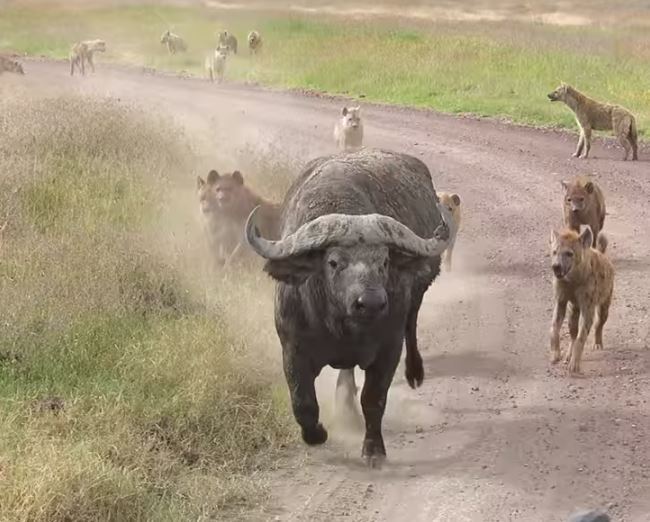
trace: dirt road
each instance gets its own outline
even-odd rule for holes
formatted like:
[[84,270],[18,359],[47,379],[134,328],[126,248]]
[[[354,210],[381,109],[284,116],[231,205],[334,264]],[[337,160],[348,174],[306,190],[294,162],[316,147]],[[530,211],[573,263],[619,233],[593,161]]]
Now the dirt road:
[[[362,436],[334,429],[326,446],[309,450],[299,444],[280,470],[272,475],[270,506],[256,516],[261,520],[324,521],[562,521],[578,507],[604,507],[618,521],[650,521],[650,377],[650,242],[650,149],[641,149],[641,162],[620,162],[622,151],[600,140],[595,143],[590,161],[570,159],[577,137],[564,133],[521,128],[490,121],[450,117],[432,113],[366,105],[366,144],[406,151],[423,159],[432,171],[436,188],[460,192],[463,201],[464,223],[456,248],[454,272],[443,274],[428,293],[420,315],[419,333],[426,371],[425,384],[415,392],[406,386],[401,365],[391,390],[384,428],[389,460],[382,471],[366,471],[359,457]],[[66,64],[27,62],[25,81],[42,87],[93,90],[136,99],[173,114],[209,142],[216,124],[227,124],[231,142],[280,141],[288,152],[309,158],[333,150],[331,128],[341,101],[232,86],[217,87],[206,82],[99,68],[96,76],[70,79]],[[549,229],[560,222],[561,179],[577,173],[592,173],[605,191],[609,213],[605,226],[611,241],[610,253],[617,270],[615,297],[606,331],[604,352],[587,351],[583,360],[584,378],[568,378],[562,367],[550,367],[547,356],[551,306],[551,278],[547,253]],[[324,372],[318,385],[327,424],[333,390],[332,372]]]

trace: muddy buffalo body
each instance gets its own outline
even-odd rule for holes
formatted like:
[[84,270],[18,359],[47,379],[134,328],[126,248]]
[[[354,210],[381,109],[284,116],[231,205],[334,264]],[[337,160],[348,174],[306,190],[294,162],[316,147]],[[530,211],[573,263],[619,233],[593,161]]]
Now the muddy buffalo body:
[[314,380],[326,364],[341,370],[337,387],[348,387],[348,396],[356,393],[353,370],[356,365],[365,370],[365,382],[360,396],[366,431],[361,453],[372,467],[381,464],[386,454],[381,428],[388,390],[399,362],[403,344],[406,339],[406,377],[411,387],[420,386],[424,376],[422,360],[418,350],[416,334],[418,313],[425,292],[440,272],[440,255],[446,246],[449,230],[441,214],[429,170],[421,161],[408,155],[379,150],[366,149],[316,159],[309,163],[290,188],[283,203],[281,222],[282,238],[274,242],[261,237],[255,223],[255,210],[249,217],[246,228],[247,240],[254,250],[267,260],[264,268],[277,282],[275,304],[276,329],[282,345],[285,376],[289,387],[294,415],[301,428],[303,440],[310,445],[325,443],[328,434],[320,422]]

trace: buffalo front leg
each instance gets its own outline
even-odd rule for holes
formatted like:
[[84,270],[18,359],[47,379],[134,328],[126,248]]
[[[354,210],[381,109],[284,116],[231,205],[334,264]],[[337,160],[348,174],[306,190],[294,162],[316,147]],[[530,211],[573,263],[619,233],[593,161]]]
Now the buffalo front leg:
[[405,365],[405,373],[407,381],[410,387],[414,389],[422,384],[424,377],[424,371],[422,358],[419,352],[417,341],[417,320],[419,311],[426,289],[415,288],[414,292],[409,312],[408,312],[405,335],[406,352]]
[[386,457],[386,452],[382,434],[382,421],[386,406],[387,394],[401,355],[401,340],[381,354],[376,362],[365,371],[365,380],[361,396],[361,402],[366,428],[362,449],[362,456],[366,461],[369,467],[380,468]]
[[327,439],[328,433],[319,421],[319,409],[315,389],[315,379],[318,372],[314,370],[309,360],[302,356],[296,354],[297,346],[291,346],[283,348],[283,364],[286,379],[289,389],[294,417],[300,426],[303,440],[309,445],[323,444]]

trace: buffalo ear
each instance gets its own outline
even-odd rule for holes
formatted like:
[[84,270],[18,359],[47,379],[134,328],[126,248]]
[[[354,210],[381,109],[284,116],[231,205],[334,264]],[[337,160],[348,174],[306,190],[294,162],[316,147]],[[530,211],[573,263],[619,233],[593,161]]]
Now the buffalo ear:
[[390,264],[391,268],[395,268],[399,271],[409,273],[416,277],[426,277],[430,276],[433,269],[431,265],[431,258],[420,256],[414,256],[398,250],[391,250],[390,255]]
[[322,252],[313,252],[311,253],[295,256],[280,260],[269,260],[265,263],[264,270],[275,280],[289,285],[298,286],[305,282],[311,276],[318,272],[322,264]]

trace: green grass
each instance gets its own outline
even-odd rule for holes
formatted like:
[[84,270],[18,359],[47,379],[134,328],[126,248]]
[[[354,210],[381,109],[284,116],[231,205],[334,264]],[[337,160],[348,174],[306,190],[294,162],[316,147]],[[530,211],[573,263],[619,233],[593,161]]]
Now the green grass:
[[[0,247],[0,521],[193,520],[224,519],[258,503],[263,491],[255,472],[270,466],[277,450],[294,437],[271,319],[271,283],[260,274],[239,274],[239,278],[214,285],[203,269],[203,245],[200,230],[186,219],[196,208],[192,179],[195,157],[183,133],[170,122],[113,99],[68,98],[0,101],[0,227],[6,222]],[[274,166],[257,155],[259,171],[272,172]],[[50,405],[63,404],[61,411],[52,411]]]
[[[282,87],[312,89],[356,97],[362,95],[368,100],[433,108],[441,111],[503,117],[518,122],[575,128],[568,108],[548,102],[545,95],[565,80],[597,99],[623,104],[637,114],[642,134],[650,124],[650,51],[645,43],[646,32],[638,28],[567,28],[521,23],[449,23],[411,24],[395,21],[351,21],[344,19],[319,19],[287,15],[151,6],[77,10],[73,16],[59,9],[6,9],[0,21],[0,46],[29,53],[64,58],[72,40],[100,36],[108,40],[110,52],[99,59],[202,74],[203,57],[214,44],[216,31],[226,27],[237,35],[243,52],[229,63],[228,78]],[[188,40],[189,53],[169,58],[159,43],[160,33],[169,26]],[[251,60],[244,44],[247,32],[254,27],[262,32],[265,44],[264,55]]]

